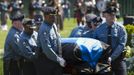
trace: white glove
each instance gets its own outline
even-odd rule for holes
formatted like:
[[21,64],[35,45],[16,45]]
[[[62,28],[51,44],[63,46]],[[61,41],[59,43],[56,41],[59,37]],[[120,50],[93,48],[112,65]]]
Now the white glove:
[[108,60],[109,65],[111,65],[112,59],[113,58],[109,57]]
[[57,57],[57,61],[59,62],[60,66],[65,67],[65,63],[66,63],[64,59],[61,57]]

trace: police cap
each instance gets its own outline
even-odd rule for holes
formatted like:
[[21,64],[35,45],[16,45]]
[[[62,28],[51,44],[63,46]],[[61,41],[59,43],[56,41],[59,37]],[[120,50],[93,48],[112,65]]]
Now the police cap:
[[118,9],[119,8],[114,7],[110,7],[106,9],[103,13],[106,13],[115,15],[117,13]]
[[34,22],[34,19],[24,19],[23,21],[23,25],[28,27],[32,29],[36,29],[36,26]]
[[97,23],[101,23],[102,22],[102,18],[98,16],[99,17],[95,17],[92,21],[92,23],[97,24]]
[[87,14],[86,17],[86,22],[88,22],[88,23],[92,21],[95,17],[98,17],[94,14]]
[[22,12],[18,11],[14,12],[12,12],[10,16],[10,19],[13,20],[18,20],[22,21],[24,18],[24,14]]
[[55,15],[56,13],[56,9],[52,7],[43,7],[42,10],[45,16],[46,15]]
[[43,20],[43,16],[41,15],[35,15],[34,19],[36,24],[41,24]]

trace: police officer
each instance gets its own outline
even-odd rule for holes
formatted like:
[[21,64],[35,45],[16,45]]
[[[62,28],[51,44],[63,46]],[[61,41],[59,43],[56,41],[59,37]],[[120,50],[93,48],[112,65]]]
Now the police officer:
[[12,22],[12,26],[11,29],[10,29],[5,41],[4,52],[4,59],[3,57],[4,63],[4,75],[20,75],[20,67],[19,62],[21,61],[19,61],[21,57],[20,58],[19,54],[18,50],[19,52],[17,45],[15,41],[16,39],[15,38],[15,34],[18,34],[23,30],[22,21],[24,17],[24,15],[20,12],[16,12],[14,16],[11,18]]
[[37,43],[37,32],[34,31],[35,28],[36,30],[36,25],[34,24],[34,20],[30,19],[24,19],[23,25],[24,29],[23,33],[22,31],[20,35],[16,35],[17,37],[16,36],[17,41],[16,41],[19,48],[20,52],[19,54],[23,57],[22,62],[22,67],[23,75],[36,75],[36,72],[33,62],[37,57],[36,53],[35,55],[35,50],[37,46],[36,41]]
[[7,30],[7,26],[6,23],[7,25],[8,12],[8,5],[9,5],[7,0],[2,0],[4,1],[0,3],[0,7],[1,17],[1,29],[3,30]]
[[9,6],[10,12],[10,18],[15,15],[15,13],[19,11],[19,12],[23,12],[22,11],[23,6],[24,8],[22,0],[12,0]]
[[86,25],[84,26],[84,30],[82,34],[82,37],[85,37],[92,38],[95,30],[101,23],[102,21],[101,17],[97,16],[93,14],[87,14],[86,17]]
[[24,6],[22,0],[12,0],[9,6],[10,8],[11,6],[13,12],[14,11],[22,10],[22,9]]
[[95,29],[96,29],[99,24],[100,22],[101,24],[102,19],[101,18],[96,16],[97,15],[91,14],[87,14],[86,17],[86,25],[77,27],[73,29],[72,33],[71,33],[70,37],[88,37],[92,38],[93,37],[93,33]]
[[[86,17],[86,25],[82,26],[79,26],[73,29],[73,31],[71,33],[70,37],[86,37],[87,32],[91,31],[91,20],[97,16],[93,14],[87,14]],[[87,34],[87,36],[88,36],[88,35]],[[89,34],[89,36],[90,36],[90,35]]]
[[74,28],[69,36],[70,37],[81,37],[84,29],[83,26],[78,26]]
[[94,38],[95,38],[108,44],[111,45],[112,51],[111,55],[109,55],[109,64],[110,62],[112,69],[112,73],[113,71],[114,75],[127,75],[126,66],[124,59],[124,48],[126,44],[127,38],[127,34],[125,29],[123,25],[118,24],[116,21],[116,8],[107,8],[104,13],[106,16],[105,15],[106,19],[106,22],[99,26],[94,33]]
[[36,69],[37,67],[37,75],[62,75],[62,67],[64,67],[65,61],[61,56],[62,52],[61,54],[61,44],[59,34],[57,31],[56,25],[54,24],[56,11],[54,8],[50,7],[44,7],[43,9],[42,7],[43,14],[44,12],[44,17],[45,19],[42,25],[40,26],[38,34],[38,45],[41,49],[42,53],[40,58],[37,59],[40,59],[36,62],[38,63]]

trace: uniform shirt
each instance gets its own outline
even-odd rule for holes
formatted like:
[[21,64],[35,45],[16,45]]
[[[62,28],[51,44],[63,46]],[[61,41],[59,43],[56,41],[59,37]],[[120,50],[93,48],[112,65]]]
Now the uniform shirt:
[[37,32],[34,31],[32,35],[30,35],[23,31],[20,35],[16,35],[17,37],[16,36],[17,41],[18,45],[17,43],[18,46],[20,51],[20,55],[27,59],[31,59],[30,60],[35,58],[36,57],[35,53],[35,49],[37,46],[37,34],[38,36]]
[[82,37],[91,38],[93,37],[94,30],[86,26],[85,25],[84,30],[82,34]]
[[[121,25],[115,22],[112,26],[111,29],[112,27],[111,32],[112,42],[111,43],[112,47],[111,45],[113,53],[112,54],[111,56],[112,60],[116,59],[123,51],[126,44],[127,38],[127,34],[125,28]],[[107,43],[108,35],[108,27],[107,23],[104,23],[98,27],[94,33],[94,36],[93,37],[97,39],[106,43]]]
[[15,34],[20,34],[18,33],[22,32],[14,27],[10,27],[12,28],[10,29],[6,38],[5,44],[4,47],[4,60],[16,59],[14,60],[16,60],[20,58],[18,54],[19,54],[18,46],[17,45],[15,41],[16,41],[15,36]]
[[70,36],[71,37],[88,37],[89,38],[90,36],[90,39],[93,35],[94,30],[93,32],[93,30],[86,26],[81,26],[74,28],[71,33]]
[[[37,43],[40,48],[41,48],[43,53],[51,60],[57,62],[58,62],[57,59],[58,55],[55,53],[58,53],[60,45],[59,47],[60,43],[60,41],[58,35],[59,37],[59,35],[56,28],[55,24],[53,25],[49,25],[49,24],[45,22],[40,26],[39,30],[38,35],[37,41],[38,39],[38,43]],[[54,28],[55,26],[55,30]]]
[[81,26],[74,28],[71,33],[69,37],[81,37],[83,32],[83,27]]

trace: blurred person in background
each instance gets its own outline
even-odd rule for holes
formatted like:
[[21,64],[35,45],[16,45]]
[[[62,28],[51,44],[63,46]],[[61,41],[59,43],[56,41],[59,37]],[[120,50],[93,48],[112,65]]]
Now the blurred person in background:
[[37,24],[37,32],[40,26],[43,21],[44,17],[43,19],[43,14],[41,8],[46,6],[45,0],[31,0],[30,4],[29,5],[29,9],[28,7],[29,11],[29,17],[30,19],[34,19],[35,21],[36,26]]
[[84,1],[82,0],[76,0],[75,4],[74,5],[74,18],[76,18],[77,24],[79,26],[85,25],[84,24],[84,20],[85,22],[84,18],[85,14],[85,8]]
[[64,14],[63,9],[61,4],[63,3],[63,0],[48,0],[47,6],[52,7],[57,9],[56,15],[55,18],[56,18],[55,22],[58,29],[59,30],[63,30],[64,28],[64,22],[63,24]]
[[15,12],[20,11],[21,13],[24,6],[23,2],[21,1],[23,0],[12,0],[9,6],[11,14],[12,16]]
[[0,6],[1,18],[1,29],[7,31],[8,27],[7,26],[8,12],[8,7],[9,5],[8,0],[2,0],[4,1],[0,2]]
[[70,12],[71,2],[70,4],[69,0],[64,0],[64,4],[63,2],[62,6],[64,13],[64,20],[66,17],[69,21],[70,17]]

